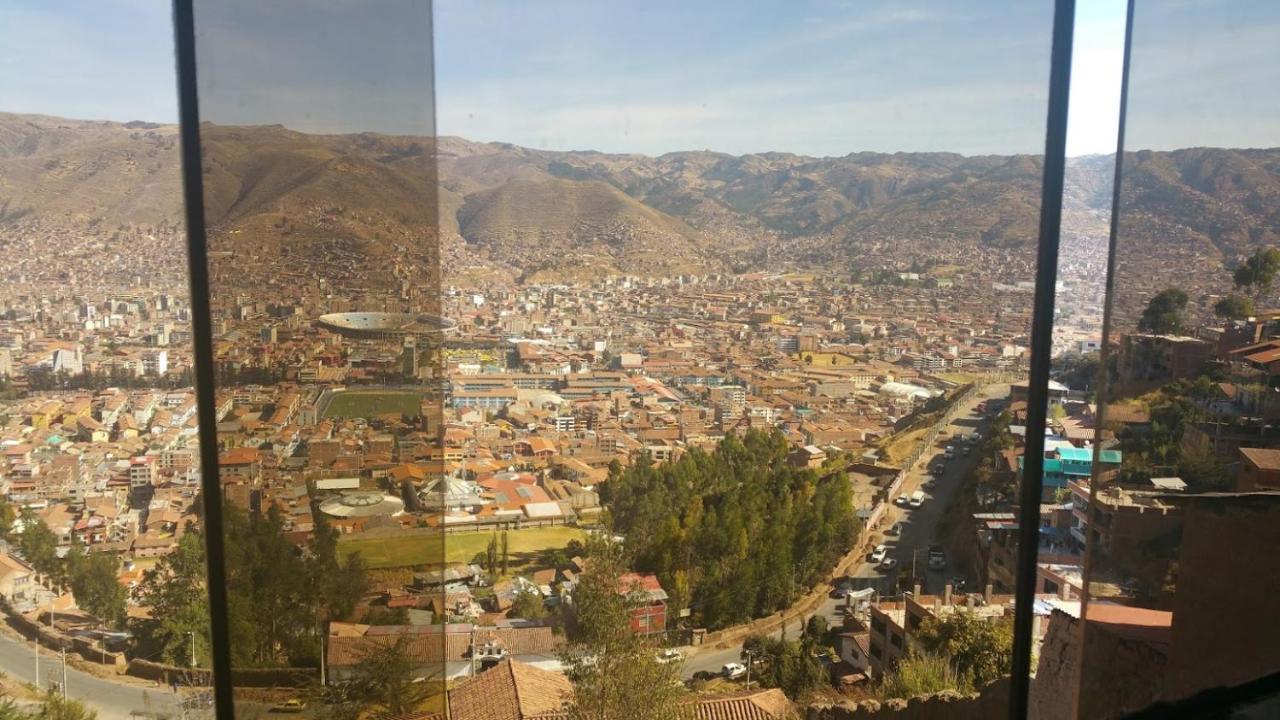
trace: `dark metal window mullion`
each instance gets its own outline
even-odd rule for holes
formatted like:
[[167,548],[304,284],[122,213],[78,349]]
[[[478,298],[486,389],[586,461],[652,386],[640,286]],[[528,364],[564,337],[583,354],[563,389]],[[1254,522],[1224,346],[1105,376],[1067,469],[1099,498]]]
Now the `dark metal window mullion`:
[[1018,553],[1016,569],[1015,614],[1009,716],[1017,720],[1027,717],[1033,625],[1035,580],[1038,555],[1039,511],[1043,480],[1044,447],[1057,273],[1064,183],[1068,105],[1075,10],[1075,0],[1056,0],[1051,51],[1047,124],[1033,316],[1030,347],[1031,353],[1024,466],[1019,499]]
[[206,550],[212,660],[212,679],[216,717],[220,720],[232,720],[234,716],[231,672],[221,487],[219,477],[210,291],[203,198],[194,22],[192,0],[174,0],[173,13],[177,70],[183,187],[188,243],[188,267],[199,441],[204,530]]

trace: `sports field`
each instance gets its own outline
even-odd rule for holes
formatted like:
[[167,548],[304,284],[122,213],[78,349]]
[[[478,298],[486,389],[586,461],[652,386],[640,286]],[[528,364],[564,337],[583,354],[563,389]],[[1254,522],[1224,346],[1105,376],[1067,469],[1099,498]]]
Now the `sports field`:
[[420,394],[410,391],[376,391],[346,390],[334,395],[324,413],[326,417],[355,418],[369,418],[387,414],[393,414],[418,417],[420,413]]
[[[441,561],[441,534],[423,533],[370,538],[339,538],[338,551],[344,558],[358,551],[370,568],[387,568],[422,565],[438,565]],[[542,551],[564,547],[572,540],[582,540],[586,537],[581,529],[561,526],[508,531],[508,550],[512,567],[519,567],[532,563]],[[444,562],[450,564],[467,562],[486,549],[494,533],[490,532],[449,533],[443,540],[445,544]]]

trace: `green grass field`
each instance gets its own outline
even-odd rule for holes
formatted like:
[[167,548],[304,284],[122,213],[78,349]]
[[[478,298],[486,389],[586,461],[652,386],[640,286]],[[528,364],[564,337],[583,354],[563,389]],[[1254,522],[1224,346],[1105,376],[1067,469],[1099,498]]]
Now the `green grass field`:
[[334,395],[325,411],[325,417],[358,418],[368,418],[391,413],[413,417],[418,417],[420,413],[420,394],[407,391],[370,391],[348,390]]
[[[339,538],[338,551],[344,558],[358,552],[370,568],[387,568],[422,565],[438,565],[441,561],[441,536],[437,534],[415,534],[374,538],[353,539]],[[572,540],[583,540],[585,535],[581,529],[559,526],[508,531],[508,544],[511,567],[519,568],[535,564],[539,554],[545,550],[565,547]],[[494,534],[489,532],[450,533],[443,540],[445,544],[444,561],[448,564],[468,562],[477,554],[484,551]]]

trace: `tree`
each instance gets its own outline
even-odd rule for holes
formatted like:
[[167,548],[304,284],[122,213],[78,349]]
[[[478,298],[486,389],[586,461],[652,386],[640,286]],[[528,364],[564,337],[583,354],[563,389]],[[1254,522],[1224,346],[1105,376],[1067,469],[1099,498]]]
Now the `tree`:
[[12,542],[14,529],[17,518],[17,514],[12,504],[3,499],[0,499],[0,539],[8,542]]
[[1280,250],[1269,247],[1260,247],[1234,271],[1233,279],[1236,286],[1240,288],[1251,292],[1255,305],[1260,304],[1271,289],[1276,277],[1280,272]]
[[884,677],[879,694],[883,699],[900,698],[907,698],[938,693],[947,690],[955,690],[961,692],[970,692],[973,686],[971,681],[962,674],[957,672],[945,658],[927,653],[914,653],[900,661],[896,669]]
[[412,714],[440,685],[431,681],[419,682],[419,676],[422,671],[412,647],[414,635],[398,635],[393,642],[370,640],[359,650],[354,679],[350,681],[348,689],[353,697],[358,698],[366,709],[372,706],[374,718],[395,718]]
[[960,611],[941,618],[927,618],[917,634],[917,641],[924,651],[950,660],[958,674],[977,685],[985,684],[1008,672],[1011,663],[1013,634],[1011,621],[1002,619],[984,620],[971,612]]
[[762,686],[779,688],[792,699],[802,701],[826,683],[826,673],[817,656],[821,638],[817,631],[825,632],[825,627],[814,620],[826,620],[818,615],[810,618],[800,641],[789,641],[780,637],[761,635],[751,635],[743,641],[742,658],[751,661],[753,682],[758,680]]
[[677,665],[659,663],[654,648],[630,630],[629,618],[635,599],[631,594],[619,591],[620,578],[626,567],[621,546],[602,538],[590,538],[587,547],[593,562],[580,577],[573,596],[575,613],[571,637],[573,641],[562,654],[567,674],[574,687],[574,697],[568,709],[571,720],[613,720],[618,717],[633,720],[666,720],[670,718],[691,718],[695,704],[686,702],[684,689],[680,683]]
[[63,698],[59,692],[49,690],[42,698],[40,704],[27,714],[28,720],[96,720],[97,716],[96,711],[90,710],[79,700],[72,698]]
[[1184,323],[1184,315],[1189,297],[1183,290],[1176,288],[1168,288],[1155,295],[1149,302],[1138,322],[1139,331],[1156,334],[1168,334],[1180,332]]
[[1237,294],[1231,294],[1217,302],[1213,308],[1215,314],[1226,319],[1238,320],[1247,318],[1254,314],[1254,303],[1251,298]]
[[487,573],[491,579],[497,577],[498,563],[498,557],[499,553],[496,532],[488,544],[486,550],[486,557],[485,568]]
[[[174,665],[209,664],[209,612],[206,588],[205,547],[202,532],[190,526],[173,552],[163,557],[154,568],[146,572],[137,593],[141,601],[151,606],[150,618],[136,621],[134,631],[140,642],[140,648],[146,656],[157,656]],[[192,658],[191,632],[196,634],[196,658]]]
[[26,710],[17,704],[17,702],[6,694],[0,697],[0,720],[27,720],[28,714]]
[[781,433],[752,431],[740,438],[730,434],[710,453],[693,448],[676,461],[657,466],[646,453],[639,453],[628,468],[613,470],[603,490],[612,529],[624,536],[638,572],[654,573],[669,594],[675,591],[675,608],[692,608],[691,624],[716,629],[763,616],[789,605],[801,591],[819,581],[850,548],[858,530],[850,487],[841,473],[820,473],[788,462],[789,445]]
[[120,562],[116,557],[101,553],[93,553],[69,566],[70,588],[79,606],[114,628],[123,627],[126,619],[127,592],[118,580]]
[[532,589],[524,587],[515,594],[508,614],[514,617],[532,620],[537,620],[546,617],[547,612],[544,600],[541,594]]
[[21,514],[22,530],[19,545],[25,559],[38,571],[44,574],[56,576],[60,574],[61,569],[57,554],[57,536],[32,509],[24,507]]

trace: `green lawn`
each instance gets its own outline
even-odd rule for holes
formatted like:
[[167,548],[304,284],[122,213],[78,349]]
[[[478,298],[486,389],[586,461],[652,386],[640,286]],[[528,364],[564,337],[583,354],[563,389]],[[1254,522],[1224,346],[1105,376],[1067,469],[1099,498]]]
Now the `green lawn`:
[[368,418],[391,413],[413,417],[419,417],[421,394],[407,391],[371,391],[347,390],[334,395],[325,411],[325,417],[360,418]]
[[[438,565],[441,561],[441,535],[433,533],[420,533],[373,538],[339,539],[338,552],[344,557],[359,552],[370,568],[386,568],[423,565]],[[572,539],[582,540],[585,536],[581,529],[559,526],[508,531],[508,544],[511,566],[518,568],[535,563],[538,554],[544,550],[565,547]],[[477,554],[484,551],[494,534],[489,532],[449,533],[443,540],[445,544],[444,561],[449,564],[468,562]]]

